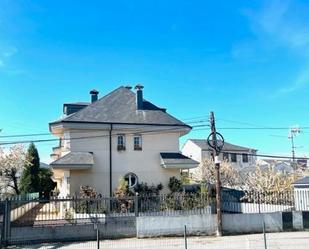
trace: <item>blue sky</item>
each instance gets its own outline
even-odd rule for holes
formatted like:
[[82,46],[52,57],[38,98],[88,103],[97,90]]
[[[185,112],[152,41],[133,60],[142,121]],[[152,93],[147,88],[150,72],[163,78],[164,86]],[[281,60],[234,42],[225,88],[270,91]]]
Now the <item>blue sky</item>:
[[[206,120],[210,110],[215,111],[218,127],[289,127],[293,125],[309,126],[309,110],[309,4],[304,1],[168,1],[78,1],[0,0],[0,121],[1,135],[48,132],[48,122],[58,119],[61,114],[63,102],[82,101],[89,101],[89,90],[95,88],[99,90],[101,96],[121,85],[141,83],[145,86],[145,97],[160,106],[166,107],[170,113],[181,119],[196,117]],[[287,138],[288,130],[220,130],[229,142],[256,148],[262,153],[290,155],[290,142]],[[309,155],[308,129],[296,138],[297,156]],[[37,144],[43,161],[49,161],[48,156],[54,143]],[[204,138],[209,134],[208,130],[192,131],[188,137]]]

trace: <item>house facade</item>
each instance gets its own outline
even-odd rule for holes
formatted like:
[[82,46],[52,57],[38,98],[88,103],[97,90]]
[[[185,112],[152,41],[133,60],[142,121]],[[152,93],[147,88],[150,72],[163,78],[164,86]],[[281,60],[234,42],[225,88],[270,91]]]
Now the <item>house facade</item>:
[[[235,168],[241,170],[251,167],[256,167],[256,154],[257,150],[236,145],[225,142],[221,152],[219,156],[219,161],[227,161]],[[194,160],[199,162],[201,167],[204,160],[208,158],[212,158],[212,150],[205,139],[188,139],[183,146],[182,150],[182,154]],[[190,171],[194,173],[194,170]]]
[[80,186],[90,186],[95,188],[97,192],[103,195],[111,195],[118,185],[120,177],[124,177],[128,183],[129,187],[133,187],[142,182],[156,185],[160,183],[164,186],[164,192],[168,189],[167,185],[171,176],[179,177],[181,169],[195,168],[199,163],[179,153],[179,138],[190,131],[191,127],[167,113],[165,109],[156,106],[143,98],[143,89],[142,85],[136,85],[135,92],[129,87],[120,87],[100,99],[96,90],[91,91],[91,103],[72,103],[64,104],[64,118],[49,124],[51,133],[60,138],[59,146],[54,148],[51,156],[54,160],[51,164],[57,184],[61,196],[78,195],[80,190]]

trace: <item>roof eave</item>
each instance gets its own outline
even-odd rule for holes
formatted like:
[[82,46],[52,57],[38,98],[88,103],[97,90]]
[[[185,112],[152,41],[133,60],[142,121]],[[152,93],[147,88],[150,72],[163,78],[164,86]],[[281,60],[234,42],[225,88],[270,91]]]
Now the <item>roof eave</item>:
[[60,120],[49,123],[50,130],[51,128],[51,126],[66,123],[84,124],[106,124],[127,125],[141,125],[146,126],[144,125],[155,126],[174,126],[185,127],[191,130],[192,130],[192,127],[186,124],[169,124],[151,123],[133,123],[115,122],[99,122],[81,121],[73,121]]

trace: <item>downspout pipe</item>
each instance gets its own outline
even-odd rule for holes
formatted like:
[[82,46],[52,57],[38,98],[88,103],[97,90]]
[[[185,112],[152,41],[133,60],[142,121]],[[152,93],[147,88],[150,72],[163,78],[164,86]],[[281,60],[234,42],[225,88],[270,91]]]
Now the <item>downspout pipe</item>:
[[109,181],[110,185],[109,187],[110,193],[110,197],[114,196],[113,195],[112,182],[112,136],[113,124],[110,125],[109,138]]

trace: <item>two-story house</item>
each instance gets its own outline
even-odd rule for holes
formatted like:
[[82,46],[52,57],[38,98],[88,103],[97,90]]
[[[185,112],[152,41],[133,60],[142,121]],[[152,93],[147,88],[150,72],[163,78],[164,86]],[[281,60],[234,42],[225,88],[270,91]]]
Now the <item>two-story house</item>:
[[127,180],[129,187],[133,187],[140,182],[151,184],[157,184],[162,183],[166,192],[170,177],[174,176],[179,177],[181,169],[188,169],[198,167],[197,162],[179,153],[179,138],[190,131],[191,127],[167,113],[166,109],[160,108],[143,98],[143,88],[140,84],[135,87],[136,92],[132,91],[131,87],[120,87],[99,99],[97,90],[91,90],[91,102],[66,103],[63,107],[64,115],[62,119],[49,124],[51,133],[60,138],[59,147],[55,147],[51,156],[54,160],[51,164],[57,184],[61,196],[79,194],[80,186],[87,185],[95,188],[97,192],[106,195],[111,195],[118,185],[121,176]]
[[[241,170],[250,167],[256,167],[256,154],[257,150],[236,145],[225,142],[222,151],[219,156],[219,160],[223,161],[223,160],[227,161],[235,168]],[[188,139],[183,146],[182,150],[182,154],[194,160],[199,162],[200,166],[206,158],[212,158],[212,150],[207,143],[206,139]],[[191,172],[195,170],[193,169]]]

